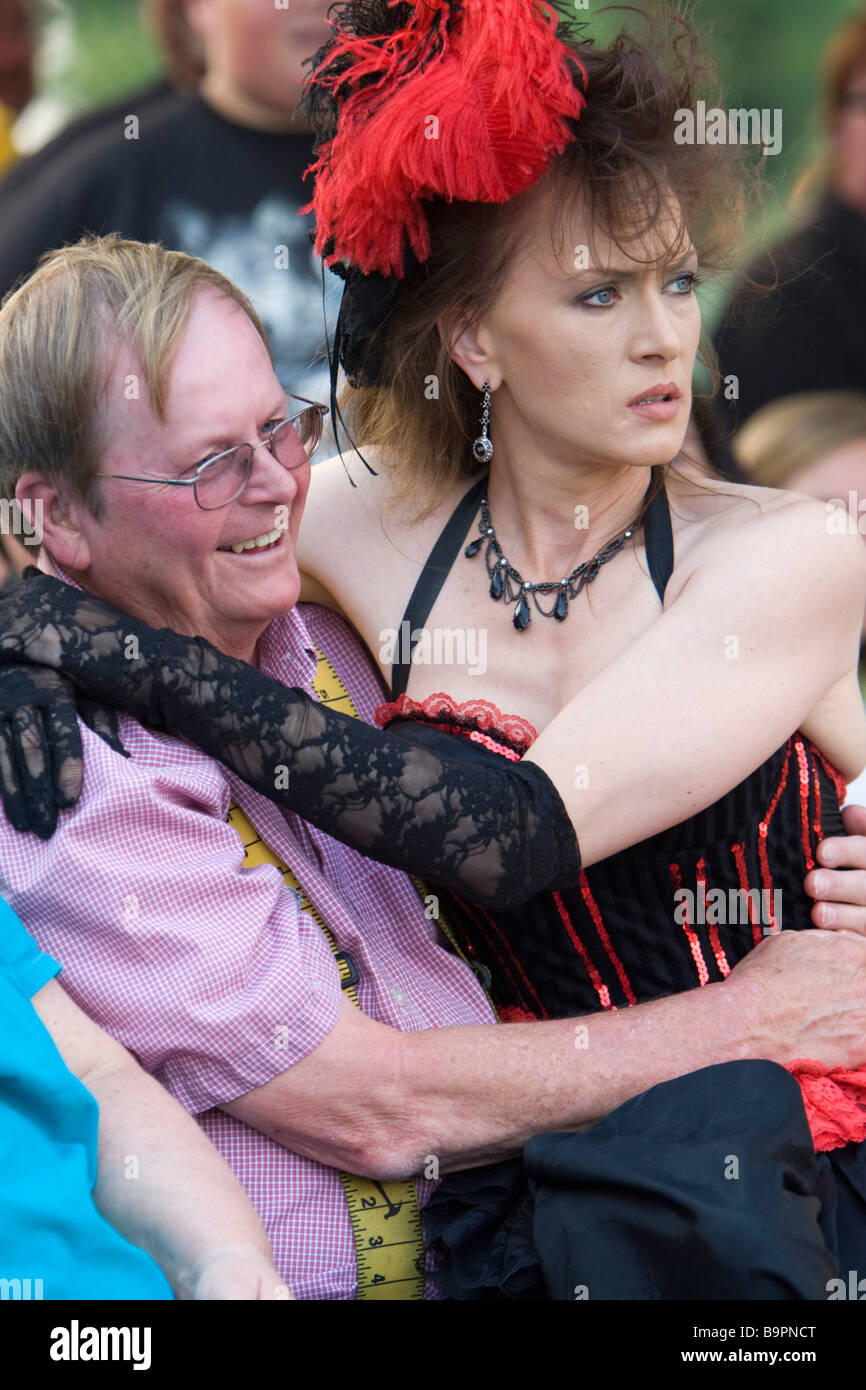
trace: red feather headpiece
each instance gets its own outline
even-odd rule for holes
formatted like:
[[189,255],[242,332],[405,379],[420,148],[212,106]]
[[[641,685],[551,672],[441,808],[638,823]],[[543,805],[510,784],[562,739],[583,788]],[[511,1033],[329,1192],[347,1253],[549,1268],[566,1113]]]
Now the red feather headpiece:
[[585,72],[576,55],[557,38],[557,16],[540,0],[358,0],[340,7],[331,40],[316,56],[303,104],[318,134],[314,199],[301,211],[316,213],[316,250],[330,267],[339,264],[366,275],[404,276],[408,249],[419,263],[428,258],[431,246],[423,201],[435,198],[500,204],[532,187],[575,134],[573,126],[586,102],[578,86],[585,82]]

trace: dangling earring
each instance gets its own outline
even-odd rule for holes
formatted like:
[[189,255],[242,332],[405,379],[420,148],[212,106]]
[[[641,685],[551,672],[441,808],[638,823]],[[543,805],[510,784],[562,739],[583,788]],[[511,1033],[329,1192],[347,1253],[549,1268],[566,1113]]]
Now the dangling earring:
[[483,385],[483,397],[481,423],[481,434],[473,443],[473,454],[478,463],[487,463],[491,460],[494,451],[492,442],[488,435],[488,429],[491,393],[489,383],[485,381]]

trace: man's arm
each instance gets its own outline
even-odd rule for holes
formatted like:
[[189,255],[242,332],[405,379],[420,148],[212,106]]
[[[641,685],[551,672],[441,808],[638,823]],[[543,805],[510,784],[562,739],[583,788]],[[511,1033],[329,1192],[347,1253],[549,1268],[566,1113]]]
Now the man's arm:
[[[360,1014],[347,1004],[328,942],[272,867],[243,870],[240,841],[223,819],[228,792],[220,769],[193,750],[171,743],[167,762],[163,739],[125,721],[120,732],[133,757],[122,761],[85,727],[88,780],[79,806],[50,843],[31,838],[4,862],[10,901],[43,950],[63,962],[69,992],[118,1035],[193,1113],[219,1106],[293,1151],[337,1168],[379,1176],[420,1171],[431,1154],[442,1168],[475,1164],[517,1151],[534,1132],[582,1127],[655,1083],[713,1063],[753,1056],[784,1062],[802,1056],[841,1066],[866,1060],[866,938],[838,933],[785,933],[758,946],[725,982],[660,1002],[569,1021],[454,1027],[405,1033]],[[0,822],[0,848],[17,834]]]
[[[100,1109],[98,1167],[94,1198],[104,1218],[132,1243],[147,1250],[163,1270],[179,1299],[272,1299],[289,1296],[275,1269],[266,1234],[250,1201],[229,1168],[190,1116],[135,1061],[130,1054],[81,1011],[54,979],[37,992],[32,1001],[68,1067],[95,1097]],[[136,1178],[127,1176],[130,1159],[136,1162]]]
[[404,1035],[363,1016],[346,1001],[337,1025],[314,1051],[286,1072],[222,1108],[284,1145],[321,1162],[382,1179],[421,1173],[429,1156],[437,1157],[440,1171],[473,1166],[513,1154],[535,1133],[579,1128],[598,1119],[629,1098],[662,1081],[727,1060],[762,1057],[782,1063],[805,1056],[828,1065],[853,1066],[866,1059],[866,941],[858,935],[786,932],[762,942],[732,973],[727,981],[630,1009],[559,1021],[440,1029]]

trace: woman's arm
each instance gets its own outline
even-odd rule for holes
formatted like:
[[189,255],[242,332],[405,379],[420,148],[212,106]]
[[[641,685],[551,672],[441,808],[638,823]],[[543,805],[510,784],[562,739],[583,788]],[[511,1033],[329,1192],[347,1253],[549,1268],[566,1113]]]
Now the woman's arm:
[[[541,734],[525,758],[543,769],[557,786],[579,839],[585,866],[684,820],[731,790],[775,750],[807,718],[824,693],[856,666],[866,589],[866,550],[860,535],[830,534],[824,504],[794,498],[771,512],[718,531],[705,545],[679,596],[659,620],[581,691]],[[851,772],[866,762],[866,727],[860,710],[859,727],[851,729]]]
[[[229,1168],[193,1120],[120,1044],[103,1032],[74,1002],[54,979],[33,996],[33,1003],[68,1067],[96,1098],[100,1109],[98,1166],[94,1198],[104,1218],[132,1243],[145,1249],[160,1265],[179,1299],[274,1299],[291,1297],[275,1270],[267,1238],[251,1202]],[[137,1161],[135,1181],[127,1177],[130,1157]]]

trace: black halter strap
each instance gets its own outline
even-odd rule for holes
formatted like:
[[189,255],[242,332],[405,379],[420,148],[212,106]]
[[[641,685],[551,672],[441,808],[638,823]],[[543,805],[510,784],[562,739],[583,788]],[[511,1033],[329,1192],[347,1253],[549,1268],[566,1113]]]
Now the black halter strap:
[[[407,690],[412,657],[425,623],[456,559],[489,482],[488,474],[476,482],[460,501],[439,536],[421,572],[407,604],[400,629],[401,640],[396,644],[400,659],[392,665],[392,699],[396,699]],[[667,584],[673,571],[674,557],[672,530],[666,492],[663,484],[652,500],[643,520],[644,538],[650,576],[662,602]],[[403,632],[409,633],[409,654],[406,660],[406,644],[402,639]]]
[[[460,501],[439,536],[423,568],[409,599],[400,628],[401,640],[396,646],[401,658],[392,665],[392,698],[397,699],[407,688],[412,658],[422,628],[451,569],[487,487],[490,475],[486,475],[473,485]],[[410,638],[409,656],[405,658],[405,644],[401,639],[408,621]]]
[[649,573],[663,605],[666,588],[674,567],[674,548],[669,506],[665,487],[663,482],[648,509],[643,521],[644,541]]

